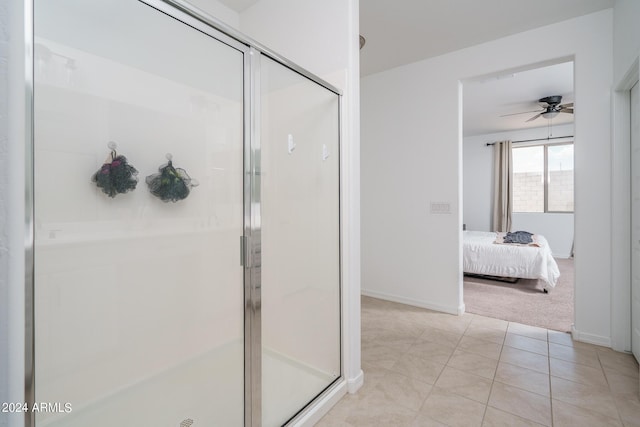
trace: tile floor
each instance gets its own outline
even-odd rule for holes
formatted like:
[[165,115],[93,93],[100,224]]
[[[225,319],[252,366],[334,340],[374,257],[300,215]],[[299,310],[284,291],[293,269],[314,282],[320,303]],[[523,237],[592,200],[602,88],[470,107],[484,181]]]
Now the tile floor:
[[355,394],[345,396],[317,425],[321,427],[382,426],[611,426],[640,426],[640,410],[638,365],[633,357],[607,348],[572,341],[569,334],[471,314],[455,316],[371,298],[362,297],[362,364],[365,377],[364,386]]

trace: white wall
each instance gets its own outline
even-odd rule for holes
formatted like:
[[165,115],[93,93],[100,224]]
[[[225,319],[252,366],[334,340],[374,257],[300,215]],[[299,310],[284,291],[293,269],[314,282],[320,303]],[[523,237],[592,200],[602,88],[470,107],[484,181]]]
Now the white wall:
[[[362,81],[362,221],[363,293],[397,300],[454,313],[462,310],[461,235],[462,226],[461,111],[460,81],[486,74],[573,58],[575,62],[575,138],[576,190],[575,194],[576,216],[576,329],[580,339],[608,345],[610,338],[610,260],[602,254],[610,254],[610,105],[609,101],[612,76],[612,10],[600,12],[529,31],[365,77]],[[450,203],[452,214],[429,214],[429,203],[433,201]],[[566,35],[552,44],[539,42],[552,32]]]
[[[485,145],[489,142],[508,140],[524,140],[548,137],[548,128],[539,128],[464,137],[463,146],[463,222],[468,230],[491,231],[493,184],[493,148]],[[572,249],[574,233],[574,215],[569,213],[565,214],[549,213],[514,213],[512,230],[524,230],[544,235],[548,241],[555,257],[568,258]],[[573,124],[553,126],[553,136],[560,136],[573,135]],[[555,140],[560,143],[565,140]],[[565,141],[573,141],[572,138]]]
[[485,146],[489,142],[505,140],[501,134],[489,134],[468,137],[464,138],[462,153],[463,157],[463,222],[467,230],[486,231],[491,231],[493,182],[493,148]]
[[529,213],[514,213],[512,220],[512,230],[523,230],[542,235],[546,238],[552,251],[553,256],[559,258],[569,258],[574,244],[574,214],[566,213],[549,213],[545,214]]
[[640,53],[640,26],[637,25],[640,18],[640,3],[636,0],[616,0],[614,11],[614,42],[613,46],[614,60],[614,83],[618,83],[623,77]]
[[187,2],[207,13],[231,27],[238,30],[240,26],[240,17],[238,13],[217,0],[187,0]]
[[630,88],[638,79],[640,72],[638,61],[640,54],[640,29],[637,24],[640,20],[640,2],[633,0],[616,0],[614,9],[613,70],[614,77],[613,84],[613,122],[612,170],[611,197],[613,210],[612,215],[612,239],[613,243],[611,256],[612,262],[612,345],[614,349],[631,351],[631,315],[629,301],[631,289],[630,285],[631,255],[629,249],[631,244],[630,235],[630,186],[629,97],[628,92]]
[[257,41],[300,66],[327,80],[342,89],[346,89],[346,74],[349,69],[350,42],[352,29],[350,19],[350,1],[331,0],[319,2],[314,1],[278,0],[262,0],[240,14],[240,30]]

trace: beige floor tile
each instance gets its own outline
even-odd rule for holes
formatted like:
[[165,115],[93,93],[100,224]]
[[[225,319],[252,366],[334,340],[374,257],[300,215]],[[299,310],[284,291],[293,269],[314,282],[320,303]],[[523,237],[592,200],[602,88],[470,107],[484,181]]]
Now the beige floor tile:
[[350,424],[343,420],[330,418],[332,417],[330,416],[326,416],[320,420],[316,425],[316,427],[354,427]]
[[632,355],[614,351],[610,349],[605,349],[603,350],[598,350],[598,356],[602,366],[628,376],[638,378],[639,371],[637,363]]
[[549,343],[549,356],[554,358],[585,365],[600,369],[601,367],[598,355],[595,349],[587,349],[579,347],[570,346],[554,343]]
[[414,344],[408,349],[407,353],[418,357],[442,364],[446,364],[456,348],[455,344],[449,344],[429,342],[419,342]]
[[463,371],[478,375],[485,378],[490,379],[494,378],[498,362],[498,360],[471,353],[458,349],[456,349],[447,363],[447,365]]
[[499,330],[503,332],[506,332],[509,322],[504,320],[492,318],[481,316],[475,316],[470,324],[474,325]]
[[411,427],[448,427],[447,425],[428,417],[426,414],[419,413],[414,420],[410,426]]
[[422,417],[440,422],[448,426],[454,427],[461,426],[469,427],[474,426],[481,426],[482,421],[486,406],[480,403],[458,395],[448,392],[435,386],[419,412],[416,421]]
[[374,426],[378,427],[399,426],[409,426],[417,414],[417,412],[396,404],[387,401],[386,397],[383,393],[376,390],[370,394],[364,399],[357,401],[352,401],[353,403],[349,408],[349,413],[344,419],[345,422],[355,427],[367,427]]
[[509,324],[507,332],[510,333],[544,341],[547,341],[548,337],[547,333],[547,329],[513,322],[509,322]]
[[504,346],[501,353],[500,361],[533,370],[539,372],[547,374],[549,373],[549,361],[548,357],[535,353],[530,352],[507,346]]
[[492,380],[447,366],[443,370],[438,379],[435,386],[448,392],[460,395],[467,398],[486,404],[491,390]]
[[573,340],[571,334],[566,332],[556,331],[552,330],[548,330],[547,335],[548,333],[548,341],[555,343],[569,346],[573,346]]
[[551,379],[551,394],[553,399],[567,403],[596,412],[611,418],[617,418],[618,412],[613,397],[607,387],[598,387],[575,382],[552,376]]
[[553,343],[565,345],[574,347],[586,350],[594,350],[603,349],[604,347],[578,341],[574,341],[570,333],[563,332],[559,331],[548,330],[548,341]]
[[579,407],[557,400],[552,400],[553,422],[554,427],[572,427],[576,426],[587,427],[623,427],[619,418],[611,418],[585,408]]
[[419,338],[418,341],[426,342],[430,342],[441,343],[447,345],[452,345],[456,346],[464,334],[461,332],[451,332],[438,329],[434,328],[427,328]]
[[475,338],[467,336],[463,336],[458,345],[458,348],[464,351],[471,353],[498,360],[500,356],[502,345],[493,342],[482,340]]
[[534,422],[500,410],[489,406],[486,411],[483,422],[482,427],[537,427],[542,425]]
[[422,335],[426,327],[421,327],[414,322],[411,321],[400,314],[396,316],[391,316],[391,318],[385,321],[384,325],[381,329],[388,330],[392,332],[397,333],[403,336],[417,338]]
[[622,398],[620,399],[616,398],[615,403],[618,410],[621,418],[625,427],[640,427],[640,400],[637,398],[631,397],[629,398]]
[[388,316],[383,314],[379,315],[371,315],[367,317],[363,317],[361,320],[362,324],[361,329],[362,333],[367,334],[372,333],[377,333],[381,330],[392,330],[389,328],[390,320],[388,320]]
[[392,372],[387,369],[374,365],[363,362],[362,364],[362,368],[364,376],[364,381],[362,386],[356,393],[348,395],[357,398],[362,398],[369,392],[374,389],[377,384],[382,380],[387,373]]
[[361,331],[361,342],[363,345],[366,344],[373,344],[377,343],[378,330],[371,328],[365,328],[363,327]]
[[347,394],[321,419],[317,426],[326,427],[341,427],[350,425],[345,420],[351,413],[352,406],[358,405],[358,399],[351,394]]
[[411,377],[429,384],[434,384],[444,367],[444,364],[434,362],[415,356],[409,354],[405,354],[397,360],[390,370],[403,375]]
[[637,378],[634,378],[620,373],[609,368],[604,368],[604,372],[611,391],[615,396],[633,396],[638,397],[640,392],[640,383]]
[[495,380],[496,381],[528,391],[545,396],[550,396],[550,384],[549,375],[507,363],[503,362],[500,362],[496,371]]
[[523,350],[528,351],[546,356],[548,356],[548,342],[524,336],[511,333],[507,332],[504,345]]
[[550,375],[581,383],[598,387],[607,387],[607,382],[602,369],[574,363],[552,358],[550,358]]
[[[441,323],[446,324],[449,318],[454,317],[459,317],[449,314],[425,309],[421,309],[414,311],[408,312],[404,312],[403,316],[419,325],[429,328],[433,328],[435,323]],[[461,317],[458,321],[464,320]]]
[[382,378],[375,387],[375,391],[383,394],[387,402],[406,407],[415,411],[419,410],[432,388],[432,385],[426,383],[394,372],[390,372]]
[[551,426],[551,406],[549,398],[495,381],[494,381],[488,405],[495,408],[546,426]]
[[505,332],[500,330],[477,325],[476,323],[472,322],[466,330],[464,335],[483,340],[499,344],[503,344],[505,336]]
[[317,425],[324,427],[392,426],[431,427],[463,425],[506,426],[564,425],[589,426],[625,426],[640,427],[640,400],[636,392],[638,384],[638,366],[631,355],[572,340],[569,334],[476,315],[456,316],[367,297],[362,297],[362,364],[365,375],[364,385],[357,393],[345,396]]
[[405,331],[397,331],[384,329],[380,329],[375,336],[377,343],[387,346],[393,347],[400,351],[405,352],[417,341],[419,336],[413,330],[410,334]]
[[402,355],[402,351],[386,346],[378,344],[371,344],[365,345],[363,344],[361,349],[362,357],[362,361],[368,364],[384,368],[391,368]]
[[462,317],[446,314],[443,316],[433,316],[430,320],[425,320],[425,324],[429,327],[455,333],[464,333],[468,326],[471,321],[470,319],[466,319]]

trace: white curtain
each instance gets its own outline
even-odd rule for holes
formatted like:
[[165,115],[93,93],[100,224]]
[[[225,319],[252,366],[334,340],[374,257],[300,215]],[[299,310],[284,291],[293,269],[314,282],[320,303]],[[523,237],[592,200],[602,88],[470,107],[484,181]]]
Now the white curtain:
[[494,181],[492,231],[503,232],[511,231],[513,197],[512,170],[512,142],[508,140],[506,141],[496,142],[494,145]]

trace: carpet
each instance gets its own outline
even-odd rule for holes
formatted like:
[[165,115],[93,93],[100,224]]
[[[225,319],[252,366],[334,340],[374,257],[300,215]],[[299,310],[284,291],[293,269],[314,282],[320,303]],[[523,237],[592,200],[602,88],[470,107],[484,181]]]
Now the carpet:
[[467,312],[514,322],[565,332],[570,332],[574,316],[574,272],[573,259],[556,259],[560,272],[560,277],[555,288],[551,289],[548,294],[542,293],[543,285],[541,281],[529,279],[521,279],[513,284],[473,277],[464,276],[464,301]]

